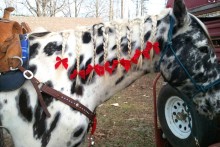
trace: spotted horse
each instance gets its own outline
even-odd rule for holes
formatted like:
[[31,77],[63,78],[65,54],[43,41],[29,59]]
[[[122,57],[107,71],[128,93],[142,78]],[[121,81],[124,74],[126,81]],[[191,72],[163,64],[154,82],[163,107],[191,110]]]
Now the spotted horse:
[[[194,16],[188,13],[182,0],[175,0],[173,9],[165,9],[161,14],[153,16],[148,16],[128,21],[123,20],[97,24],[90,27],[81,28],[72,31],[29,33],[28,37],[30,48],[28,71],[19,65],[19,68],[27,79],[21,87],[12,91],[0,91],[0,121],[1,125],[8,129],[11,134],[16,147],[26,147],[28,146],[39,147],[79,146],[83,141],[92,121],[94,125],[95,112],[96,108],[116,93],[125,88],[142,76],[160,69],[165,80],[190,96],[197,90],[194,85],[184,71],[177,60],[177,57],[187,70],[197,84],[207,85],[219,78],[218,64],[211,43],[204,25]],[[219,85],[215,85],[206,92],[199,93],[193,97],[199,112],[208,116],[212,116],[219,113]],[[70,105],[67,101],[75,103],[74,105]],[[1,73],[2,76],[8,73]],[[93,131],[96,129],[93,124]],[[173,50],[167,48],[171,46]],[[77,106],[81,108],[79,112]],[[174,55],[172,51],[176,51]]]

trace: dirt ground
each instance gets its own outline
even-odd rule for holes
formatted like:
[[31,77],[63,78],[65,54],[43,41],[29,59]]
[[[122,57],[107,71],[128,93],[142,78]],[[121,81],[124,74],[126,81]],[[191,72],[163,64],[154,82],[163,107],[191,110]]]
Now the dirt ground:
[[[95,142],[97,147],[154,147],[155,145],[154,139],[153,120],[153,81],[157,74],[148,74],[135,82],[129,87],[125,89],[113,97],[108,101],[99,107],[97,111],[97,117],[98,121],[97,130],[95,136]],[[157,91],[159,92],[160,85],[162,85],[162,79],[157,84]],[[120,106],[113,106],[118,104]]]
[[[97,129],[95,133],[95,147],[154,147],[155,145],[154,139],[153,120],[153,93],[152,89],[153,81],[157,74],[148,74],[135,82],[129,87],[125,89],[111,98],[110,100],[98,107],[97,112]],[[162,80],[160,80],[157,85],[157,90],[158,92],[161,84],[162,86]],[[11,147],[11,143],[7,141],[7,142],[5,147]],[[83,146],[88,146],[87,139]],[[6,138],[7,140],[10,138]]]

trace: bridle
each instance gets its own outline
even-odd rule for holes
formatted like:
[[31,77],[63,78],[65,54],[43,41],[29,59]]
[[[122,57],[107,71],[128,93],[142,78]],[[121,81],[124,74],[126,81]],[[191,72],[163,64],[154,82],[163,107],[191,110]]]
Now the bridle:
[[158,63],[159,68],[157,69],[160,69],[161,64],[164,57],[168,50],[170,50],[174,56],[175,58],[175,59],[180,66],[184,71],[184,72],[193,84],[194,86],[197,90],[193,96],[192,97],[192,98],[196,96],[198,93],[203,92],[201,93],[206,93],[209,89],[213,88],[215,85],[220,84],[220,79],[218,79],[213,82],[212,82],[205,86],[201,84],[198,84],[193,77],[192,77],[187,69],[181,61],[177,55],[172,45],[173,30],[174,28],[175,21],[173,17],[171,15],[170,18],[170,26],[168,34],[168,39],[166,44],[164,50],[162,50],[162,53],[159,61],[159,65]]
[[89,140],[92,144],[93,139],[92,137],[95,132],[96,128],[97,121],[96,118],[96,113],[95,113],[90,110],[85,106],[79,102],[60,92],[50,87],[45,84],[40,82],[34,77],[32,72],[30,70],[26,70],[24,67],[20,66],[17,68],[22,72],[24,77],[28,80],[30,80],[37,93],[37,96],[41,105],[43,110],[47,117],[49,117],[51,116],[43,99],[42,94],[43,93],[47,94],[55,98],[69,106],[80,112],[90,119],[89,128],[92,127],[92,128]]

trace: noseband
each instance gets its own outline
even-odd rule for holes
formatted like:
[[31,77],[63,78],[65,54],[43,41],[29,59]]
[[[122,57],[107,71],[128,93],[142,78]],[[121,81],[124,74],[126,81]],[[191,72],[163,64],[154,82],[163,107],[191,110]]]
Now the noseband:
[[220,79],[218,79],[213,82],[212,82],[205,86],[201,84],[197,84],[197,83],[190,74],[186,67],[184,65],[176,54],[176,53],[172,45],[173,30],[174,28],[175,21],[173,17],[171,15],[170,18],[170,26],[168,34],[168,39],[164,50],[162,50],[162,54],[160,58],[158,66],[160,70],[160,66],[163,59],[165,55],[168,51],[169,50],[171,51],[175,58],[175,59],[183,70],[184,70],[185,73],[193,84],[194,86],[197,90],[193,96],[192,97],[192,98],[196,95],[201,92],[205,93],[210,89],[214,87],[215,85],[220,84]]

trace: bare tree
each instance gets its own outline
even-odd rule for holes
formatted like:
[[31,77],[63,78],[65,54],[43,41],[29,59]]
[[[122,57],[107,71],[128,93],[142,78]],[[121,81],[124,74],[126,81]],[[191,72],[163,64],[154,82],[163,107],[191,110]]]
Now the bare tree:
[[71,6],[73,3],[73,1],[71,0],[67,0],[67,7],[62,10],[62,12],[65,17],[72,17],[72,11]]
[[148,9],[147,8],[147,2],[150,0],[136,0],[134,1],[136,5],[136,16],[141,15],[142,16],[146,14]]
[[14,7],[15,9],[16,10],[12,13],[14,13],[19,15],[18,11],[19,13],[17,6],[17,0],[3,0],[2,4],[3,3],[4,4],[3,7],[0,8],[0,11],[4,12],[4,9],[7,7]]
[[66,1],[68,0],[34,0],[34,2],[30,0],[22,0],[20,3],[27,8],[32,15],[40,17],[38,16],[55,16],[56,13],[57,15],[57,13],[62,11],[67,5]]
[[79,17],[78,16],[80,12],[81,6],[83,2],[83,0],[74,0],[74,13],[75,17]]
[[109,3],[110,3],[109,12],[109,20],[113,20],[114,15],[113,6],[113,0],[110,0]]
[[139,0],[136,0],[136,16],[138,16],[139,12]]
[[98,15],[99,5],[99,0],[96,0],[95,11],[96,9],[96,15],[95,15],[97,19]]
[[141,0],[141,16],[142,16],[146,14],[148,10],[147,6],[147,2],[149,2],[149,0]]
[[124,15],[123,17],[124,11],[124,0],[121,0],[121,17],[123,20]]
[[108,13],[109,15],[108,11],[109,13],[109,8],[108,1],[104,0],[94,0],[96,1],[87,0],[86,3],[84,11],[85,11],[84,14],[85,17],[98,17],[107,18],[109,17]]

